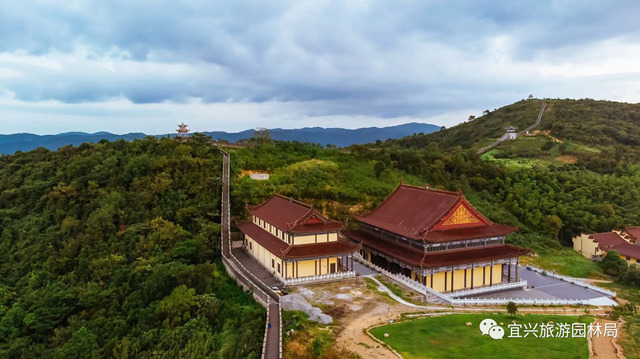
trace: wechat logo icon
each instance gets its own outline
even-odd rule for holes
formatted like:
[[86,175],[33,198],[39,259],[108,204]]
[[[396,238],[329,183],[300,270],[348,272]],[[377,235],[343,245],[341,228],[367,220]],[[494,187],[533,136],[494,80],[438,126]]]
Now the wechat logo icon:
[[480,329],[483,335],[488,334],[492,339],[496,340],[500,340],[504,337],[505,333],[504,329],[498,325],[494,320],[490,319],[484,319],[480,324]]

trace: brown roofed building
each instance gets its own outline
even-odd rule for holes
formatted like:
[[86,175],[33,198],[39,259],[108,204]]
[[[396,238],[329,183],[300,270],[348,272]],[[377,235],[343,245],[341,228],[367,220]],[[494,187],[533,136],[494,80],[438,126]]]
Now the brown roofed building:
[[494,286],[501,283],[518,281],[517,258],[530,250],[505,244],[503,237],[516,231],[516,227],[499,225],[486,218],[473,207],[460,192],[453,192],[400,184],[397,189],[369,214],[354,217],[360,224],[360,230],[343,232],[347,237],[364,247],[359,252],[365,260],[396,274],[402,274],[436,291],[449,292]]
[[277,194],[258,206],[246,206],[252,217],[252,221],[237,224],[244,235],[244,247],[248,252],[286,284],[293,284],[311,281],[342,278],[355,275],[353,271],[353,254],[361,247],[357,244],[340,240],[338,234],[344,227],[342,223],[326,218],[312,206]]
[[631,264],[640,263],[640,243],[637,242],[640,235],[640,227],[628,227],[623,230],[609,232],[590,234],[582,234],[573,238],[574,249],[587,258],[602,257],[609,251],[616,251]]

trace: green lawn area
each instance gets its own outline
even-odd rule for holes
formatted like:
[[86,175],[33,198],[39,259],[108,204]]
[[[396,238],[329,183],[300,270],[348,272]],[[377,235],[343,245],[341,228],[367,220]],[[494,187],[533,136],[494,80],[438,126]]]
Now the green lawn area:
[[554,270],[559,274],[580,278],[605,278],[602,268],[595,262],[588,259],[571,249],[567,248],[561,250],[551,251],[541,254],[539,258],[525,257],[521,257],[520,261],[524,265],[530,264],[543,269]]
[[[492,359],[503,358],[525,359],[529,358],[534,359],[543,358],[548,359],[589,358],[587,342],[586,338],[537,338],[530,335],[526,338],[509,338],[509,330],[507,326],[515,319],[518,324],[530,323],[539,325],[551,321],[556,323],[591,322],[592,318],[588,317],[549,315],[537,315],[515,316],[492,314],[456,314],[450,315],[413,320],[371,329],[371,334],[386,343],[401,354],[405,359],[420,358],[442,358],[453,359],[488,358]],[[494,319],[498,323],[504,323],[505,335],[502,340],[494,340],[487,335],[483,336],[479,328],[479,323],[486,318]],[[465,322],[471,322],[472,326],[467,326]],[[389,338],[384,338],[385,333],[389,334]]]

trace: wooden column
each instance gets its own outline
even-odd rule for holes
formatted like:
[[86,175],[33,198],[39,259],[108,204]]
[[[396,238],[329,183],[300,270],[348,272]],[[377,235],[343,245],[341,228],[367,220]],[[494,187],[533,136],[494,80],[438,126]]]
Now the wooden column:
[[448,280],[447,273],[449,272],[445,271],[444,282],[444,290],[446,293],[447,289],[447,284]]
[[475,270],[475,266],[472,262],[471,273],[471,289],[475,288],[474,287],[474,282]]
[[285,275],[285,279],[288,279],[287,275],[287,271],[288,263],[287,261],[284,261],[285,265],[283,266],[285,266],[284,271]]
[[454,274],[455,270],[453,266],[451,268],[451,291],[455,290],[454,289]]
[[508,264],[508,283],[512,282],[511,281],[511,259],[510,257]]
[[519,281],[519,258],[520,257],[516,258],[516,264],[515,273],[516,281]]
[[464,289],[468,288],[467,287],[467,268],[465,268],[464,271]]
[[431,268],[430,279],[430,288],[433,288],[433,276],[434,272],[433,268]]

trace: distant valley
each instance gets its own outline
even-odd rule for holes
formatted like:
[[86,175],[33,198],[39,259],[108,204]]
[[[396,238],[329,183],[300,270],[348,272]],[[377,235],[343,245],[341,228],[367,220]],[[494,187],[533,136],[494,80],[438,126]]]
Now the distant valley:
[[[340,147],[344,147],[356,144],[372,143],[378,140],[396,139],[420,133],[427,134],[440,130],[440,126],[421,123],[408,123],[400,125],[380,128],[374,127],[355,129],[331,128],[323,128],[319,127],[295,129],[282,129],[278,128],[270,130],[272,138],[276,140],[318,143],[324,145],[330,144]],[[90,133],[78,132],[71,132],[52,135],[37,135],[24,133],[7,135],[0,135],[0,154],[12,154],[18,151],[29,151],[39,147],[55,150],[66,145],[72,145],[76,146],[86,142],[98,142],[103,139],[111,141],[120,139],[131,140],[143,138],[148,135],[142,133],[114,134],[107,132]],[[221,131],[203,132],[215,139],[235,142],[239,140],[251,138],[255,130],[246,130],[241,132],[231,133]],[[160,137],[167,135],[154,135]]]

